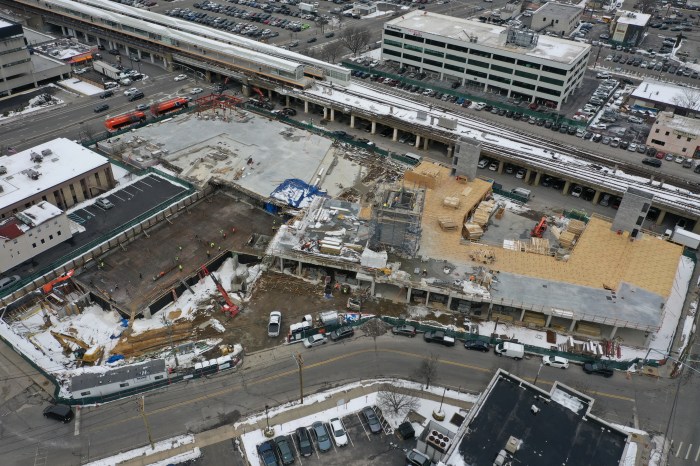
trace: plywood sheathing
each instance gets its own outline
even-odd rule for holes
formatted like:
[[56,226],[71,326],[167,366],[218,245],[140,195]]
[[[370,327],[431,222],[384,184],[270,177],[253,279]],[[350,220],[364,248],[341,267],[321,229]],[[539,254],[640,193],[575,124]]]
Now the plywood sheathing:
[[[602,289],[604,284],[617,289],[622,281],[665,297],[670,293],[679,259],[682,253],[682,247],[647,235],[640,240],[630,241],[628,234],[618,235],[610,230],[611,222],[594,216],[586,226],[568,260],[564,262],[547,255],[532,254],[479,244],[460,244],[461,231],[441,231],[437,220],[441,215],[454,210],[445,208],[442,204],[444,198],[454,192],[457,181],[449,175],[449,169],[442,167],[435,189],[427,189],[422,226],[423,230],[420,247],[421,255],[435,259],[469,263],[471,254],[479,249],[478,257],[483,258],[485,248],[493,251],[490,269]],[[469,183],[473,189],[458,211],[466,214],[484,198],[490,188],[490,184],[478,179]]]
[[[440,168],[444,168],[430,162],[421,162],[411,170],[406,172],[404,175],[404,181],[408,187],[412,184],[425,188],[434,189],[438,183],[441,175]],[[455,189],[455,192],[461,191],[461,187]]]
[[[459,220],[458,224],[461,224],[463,219],[475,209],[491,190],[491,183],[478,179],[466,183],[458,181],[455,177],[450,176],[450,169],[434,163],[423,162],[404,176],[404,182],[411,179],[414,171],[419,170],[419,173],[433,173],[434,188],[426,190],[426,195],[421,223],[422,228],[420,254],[429,257],[433,257],[430,251],[446,251],[459,243],[462,237],[461,227],[455,230],[443,231],[439,224],[439,218],[448,217]],[[459,208],[445,207],[443,203],[443,198],[453,196],[459,192],[460,202]]]

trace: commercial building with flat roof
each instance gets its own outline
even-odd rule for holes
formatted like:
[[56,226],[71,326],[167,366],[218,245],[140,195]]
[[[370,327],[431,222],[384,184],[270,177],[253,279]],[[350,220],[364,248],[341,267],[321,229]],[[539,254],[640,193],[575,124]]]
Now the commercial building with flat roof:
[[531,27],[538,32],[551,32],[560,35],[570,35],[578,25],[581,20],[583,12],[583,7],[576,5],[570,5],[553,2],[547,2],[538,9],[532,14]]
[[65,210],[75,204],[98,195],[113,188],[115,183],[110,163],[108,159],[66,138],[58,138],[13,155],[0,157],[0,218],[5,218],[42,201],[47,201],[60,209]]
[[642,13],[622,10],[617,10],[612,26],[612,30],[611,41],[615,43],[630,46],[635,46],[639,45],[646,33],[651,15]]
[[541,36],[533,31],[510,28],[416,10],[385,23],[382,42],[382,59],[396,61],[403,66],[438,75],[440,79],[451,78],[459,81],[464,85],[476,86],[488,92],[558,108],[581,85],[591,47],[587,44],[546,36]]
[[660,112],[650,131],[647,141],[647,145],[667,153],[671,153],[689,158],[695,158],[700,157],[700,122],[696,119],[673,114],[672,112]]

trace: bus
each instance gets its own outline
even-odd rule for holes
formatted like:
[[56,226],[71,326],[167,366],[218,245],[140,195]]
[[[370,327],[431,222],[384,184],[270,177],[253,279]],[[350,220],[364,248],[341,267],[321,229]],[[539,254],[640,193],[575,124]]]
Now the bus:
[[145,122],[146,118],[146,113],[139,111],[132,112],[110,118],[109,118],[103,123],[108,131],[114,132],[132,125]]

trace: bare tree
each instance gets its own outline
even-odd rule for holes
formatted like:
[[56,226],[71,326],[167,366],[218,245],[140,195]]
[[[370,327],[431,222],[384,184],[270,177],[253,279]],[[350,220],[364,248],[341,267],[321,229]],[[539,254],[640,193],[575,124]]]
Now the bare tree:
[[653,13],[655,10],[658,3],[659,3],[658,0],[639,0],[637,3],[636,7],[643,13]]
[[679,95],[677,95],[673,98],[673,102],[676,106],[692,110],[700,110],[700,90],[693,88],[684,88],[683,92]]
[[430,353],[432,354],[429,357],[422,360],[418,368],[417,374],[420,379],[425,381],[426,389],[430,388],[432,382],[433,382],[437,379],[439,360],[439,355]]
[[335,63],[342,53],[343,45],[337,41],[333,41],[328,43],[323,47],[321,51],[321,55],[322,59],[330,63]]
[[367,27],[351,27],[341,31],[339,38],[339,42],[351,52],[355,56],[369,44],[371,39],[371,33]]
[[325,32],[325,26],[330,23],[329,22],[328,19],[321,17],[317,17],[315,22],[317,26],[320,26],[322,32]]
[[390,412],[397,417],[403,417],[410,411],[416,411],[420,406],[420,402],[418,398],[408,394],[399,392],[395,386],[390,389],[378,392],[377,399],[377,406],[383,411]]

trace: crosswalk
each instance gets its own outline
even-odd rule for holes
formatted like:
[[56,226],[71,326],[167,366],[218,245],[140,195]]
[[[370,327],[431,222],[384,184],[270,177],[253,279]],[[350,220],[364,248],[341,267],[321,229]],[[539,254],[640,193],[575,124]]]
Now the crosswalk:
[[671,458],[681,460],[683,461],[672,461],[668,464],[683,464],[698,463],[700,459],[700,444],[687,443],[682,441],[675,443],[672,439],[671,444]]

